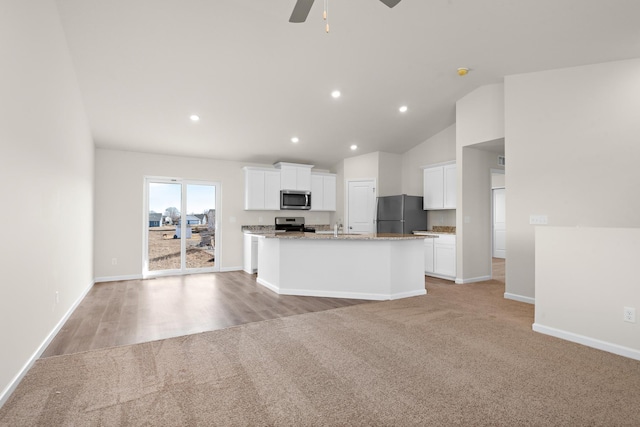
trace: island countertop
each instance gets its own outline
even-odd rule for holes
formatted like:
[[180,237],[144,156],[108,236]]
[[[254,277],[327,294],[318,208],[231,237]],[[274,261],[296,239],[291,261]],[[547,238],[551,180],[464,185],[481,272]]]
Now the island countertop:
[[338,233],[337,236],[332,233],[314,233],[292,232],[286,232],[282,233],[255,233],[253,234],[259,237],[282,239],[313,240],[422,240],[425,238],[436,238],[439,236],[424,236],[409,234],[381,233],[357,234],[350,234]]

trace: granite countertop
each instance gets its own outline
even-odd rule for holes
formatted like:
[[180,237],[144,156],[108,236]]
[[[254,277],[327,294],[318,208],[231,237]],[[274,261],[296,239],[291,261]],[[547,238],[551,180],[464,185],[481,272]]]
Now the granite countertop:
[[[409,234],[379,233],[363,234],[349,234],[339,233],[337,237],[332,234],[325,234],[294,232],[287,232],[285,233],[254,233],[266,238],[293,239],[318,240],[413,240],[424,239],[424,236]],[[429,237],[437,238],[437,236],[426,236]]]
[[423,231],[413,231],[414,235],[419,235],[423,237],[427,236],[440,235],[456,235],[456,231],[452,232],[451,231],[447,232],[439,231],[430,231],[427,230]]
[[434,226],[433,225],[432,230],[418,231],[413,231],[414,234],[423,235],[432,234],[455,235],[456,233],[456,227],[454,226]]
[[[240,227],[242,232],[248,234],[271,234],[276,233],[275,226],[273,225],[244,225]],[[305,225],[306,227],[313,228],[317,231],[329,231],[333,230],[332,226],[328,224],[312,224],[310,225]],[[280,233],[285,231],[277,231]]]

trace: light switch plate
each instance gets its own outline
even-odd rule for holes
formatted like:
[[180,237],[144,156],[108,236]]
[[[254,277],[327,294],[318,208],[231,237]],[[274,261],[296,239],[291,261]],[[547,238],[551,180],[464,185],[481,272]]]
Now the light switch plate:
[[546,215],[532,215],[534,214],[530,215],[530,224],[533,225],[547,225],[548,223],[548,216]]

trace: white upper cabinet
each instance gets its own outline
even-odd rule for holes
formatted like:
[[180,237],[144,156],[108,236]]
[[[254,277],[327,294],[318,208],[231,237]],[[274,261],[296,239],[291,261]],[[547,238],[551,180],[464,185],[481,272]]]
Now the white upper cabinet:
[[425,168],[423,172],[424,189],[423,202],[423,209],[443,209],[444,191],[444,182],[443,167],[433,167],[431,168]]
[[318,211],[336,211],[336,175],[323,173],[311,173],[311,210]]
[[456,209],[457,185],[457,180],[456,163],[443,165],[430,167],[425,167],[423,173],[424,194],[423,207],[426,210],[443,209]]
[[290,190],[311,191],[311,169],[314,165],[307,165],[279,162],[273,165],[280,170],[280,176],[281,180],[280,187],[281,190]]
[[443,170],[444,176],[444,187],[443,191],[444,195],[443,208],[446,209],[456,209],[457,187],[457,173],[456,164],[445,165]]
[[280,181],[281,183],[280,171],[273,169],[250,167],[244,167],[245,181],[245,210],[280,210]]

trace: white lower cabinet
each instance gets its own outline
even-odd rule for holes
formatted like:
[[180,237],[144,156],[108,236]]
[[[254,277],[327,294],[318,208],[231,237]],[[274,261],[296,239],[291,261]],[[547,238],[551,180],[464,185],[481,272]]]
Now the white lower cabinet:
[[432,276],[451,280],[455,280],[456,274],[456,239],[455,235],[445,234],[433,234],[438,236],[438,238],[425,238],[425,274]]
[[257,272],[258,260],[258,237],[248,233],[244,233],[244,255],[243,270],[248,273],[252,274]]
[[435,238],[425,238],[425,273],[429,274],[434,272],[434,242]]

